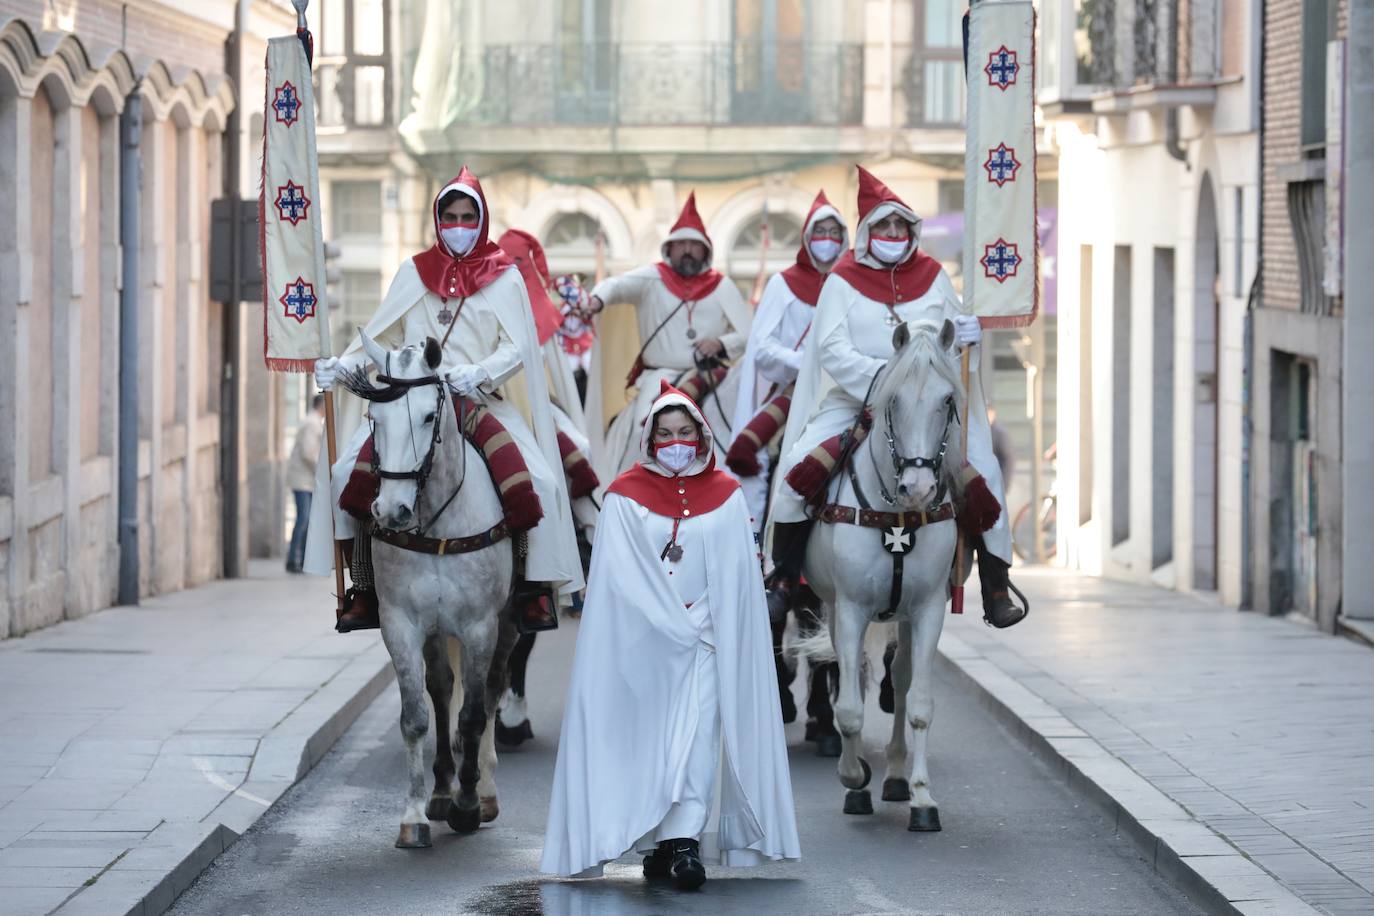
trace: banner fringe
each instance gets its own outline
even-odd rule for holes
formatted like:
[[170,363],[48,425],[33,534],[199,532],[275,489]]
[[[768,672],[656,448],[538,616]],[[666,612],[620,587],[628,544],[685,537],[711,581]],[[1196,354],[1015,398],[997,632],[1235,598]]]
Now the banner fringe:
[[270,357],[265,357],[266,368],[272,371],[285,372],[308,373],[313,372],[316,360],[312,359],[294,359]]

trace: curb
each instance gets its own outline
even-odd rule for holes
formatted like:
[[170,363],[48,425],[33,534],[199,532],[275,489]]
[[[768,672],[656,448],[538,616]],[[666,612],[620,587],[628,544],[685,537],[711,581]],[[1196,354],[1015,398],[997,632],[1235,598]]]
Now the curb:
[[1031,751],[1059,772],[1073,789],[1095,804],[1120,832],[1135,841],[1156,871],[1209,913],[1226,916],[1320,916],[1320,912],[1304,902],[1227,841],[1189,813],[1037,695],[1027,689],[968,644],[946,630],[939,643],[939,657],[946,670],[975,691],[981,703]]
[[389,656],[380,641],[348,662],[314,693],[261,738],[246,779],[201,822],[163,822],[138,845],[94,879],[91,884],[53,912],[59,916],[160,916],[228,848],[319,762],[335,742],[395,677]]

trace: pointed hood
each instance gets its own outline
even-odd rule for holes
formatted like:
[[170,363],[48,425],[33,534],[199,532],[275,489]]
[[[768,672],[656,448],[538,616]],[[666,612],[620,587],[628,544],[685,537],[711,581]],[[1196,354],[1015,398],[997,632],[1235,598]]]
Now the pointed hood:
[[[736,479],[715,467],[715,441],[710,427],[695,400],[662,379],[659,393],[641,430],[639,461],[613,481],[607,492],[626,496],[657,514],[669,516],[702,514],[718,507],[740,486]],[[669,407],[684,409],[701,428],[701,439],[696,460],[680,474],[676,475],[659,465],[652,457],[651,449],[656,415]],[[683,505],[690,506],[690,512],[682,510]]]
[[[939,262],[918,250],[921,219],[884,183],[861,166],[857,166],[859,182],[858,195],[859,220],[853,250],[845,253],[832,271],[868,298],[890,305],[917,299],[927,291],[941,271]],[[873,225],[894,213],[908,223],[910,231],[908,244],[900,260],[894,266],[879,260],[869,250],[870,233]]]
[[496,243],[514,262],[520,271],[528,293],[540,344],[545,344],[554,334],[563,320],[560,311],[551,300],[548,291],[551,281],[544,252],[537,238],[531,234],[519,229],[507,229]]
[[812,204],[802,229],[800,245],[795,264],[782,271],[784,281],[795,296],[802,301],[814,306],[817,300],[826,275],[817,265],[809,247],[812,232],[816,223],[827,218],[834,218],[842,228],[841,255],[848,249],[849,236],[848,229],[840,212],[829,202],[824,190],[820,190]]
[[[435,197],[432,206],[432,218],[436,240],[433,247],[414,256],[413,260],[425,286],[444,300],[467,297],[489,284],[514,263],[489,237],[490,213],[478,179],[465,165],[457,177],[444,185]],[[478,212],[478,237],[471,250],[463,255],[456,255],[443,240],[440,231],[440,204],[452,192],[463,194],[475,202]]]
[[[711,268],[713,257],[713,246],[697,209],[693,190],[689,195],[677,220],[661,245],[660,250],[662,261],[657,265],[660,277],[673,294],[684,300],[696,301],[712,293],[724,276]],[[681,240],[698,241],[706,247],[705,267],[701,273],[691,277],[685,277],[677,273],[669,262],[668,249],[670,243]]]

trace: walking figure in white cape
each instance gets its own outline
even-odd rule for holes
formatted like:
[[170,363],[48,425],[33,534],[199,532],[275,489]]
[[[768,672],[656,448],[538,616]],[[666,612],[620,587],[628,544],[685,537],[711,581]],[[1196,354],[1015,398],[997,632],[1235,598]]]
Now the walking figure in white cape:
[[[706,879],[703,858],[738,867],[800,856],[761,573],[744,497],[735,479],[715,468],[712,433],[695,402],[663,381],[638,441],[637,463],[608,487],[596,540],[559,747],[541,870],[559,875],[596,876],[604,864],[633,850],[642,853],[645,878],[671,880],[682,889],[698,888]],[[719,820],[709,824],[718,794]]]

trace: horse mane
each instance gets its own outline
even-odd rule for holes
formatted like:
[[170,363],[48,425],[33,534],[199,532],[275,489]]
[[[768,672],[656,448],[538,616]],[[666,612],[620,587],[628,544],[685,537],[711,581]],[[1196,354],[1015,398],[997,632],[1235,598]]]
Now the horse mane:
[[953,387],[956,407],[961,417],[964,413],[966,396],[958,363],[953,354],[940,347],[939,340],[943,322],[923,321],[909,322],[910,337],[906,345],[894,353],[877,377],[870,403],[873,408],[884,407],[902,392],[911,390],[920,391],[924,386],[928,371],[933,370]]

